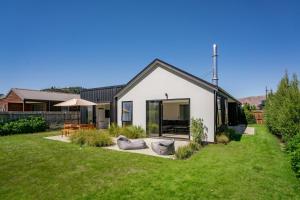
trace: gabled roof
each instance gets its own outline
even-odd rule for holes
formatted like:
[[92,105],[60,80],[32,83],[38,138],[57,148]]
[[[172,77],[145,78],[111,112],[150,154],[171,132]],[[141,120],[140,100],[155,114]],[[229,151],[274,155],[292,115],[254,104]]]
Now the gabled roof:
[[153,61],[147,66],[139,73],[129,81],[125,87],[117,93],[115,97],[116,97],[120,98],[141,81],[148,75],[158,67],[160,67],[184,79],[194,84],[207,90],[213,91],[220,92],[233,99],[234,101],[239,102],[238,100],[237,100],[222,88],[215,85],[204,80],[185,71],[172,65],[161,60],[157,58]]
[[123,89],[118,93],[117,93],[116,97],[120,97],[124,95],[128,91],[136,85],[141,81],[148,75],[157,68],[160,67],[176,75],[193,83],[199,86],[209,90],[216,90],[216,87],[212,84],[208,82],[178,68],[174,66],[159,59],[155,59],[139,73],[129,81]]
[[12,91],[13,92],[17,95],[23,100],[27,99],[30,100],[36,100],[55,101],[64,101],[69,100],[73,98],[80,98],[80,95],[76,94],[65,93],[53,92],[42,91],[36,90],[24,89],[16,88],[12,88],[10,92],[8,94]]

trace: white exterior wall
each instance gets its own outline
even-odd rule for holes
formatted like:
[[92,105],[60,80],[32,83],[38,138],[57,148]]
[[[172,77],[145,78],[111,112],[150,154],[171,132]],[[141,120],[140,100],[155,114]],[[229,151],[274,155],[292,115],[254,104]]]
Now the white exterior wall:
[[117,113],[118,123],[121,127],[122,123],[121,119],[122,113],[122,101],[133,101],[133,125],[139,125],[146,129],[146,100],[155,100],[166,99],[165,93],[167,93],[169,99],[190,98],[190,117],[201,118],[204,120],[204,124],[207,128],[207,138],[209,142],[214,142],[214,93],[198,86],[160,67],[158,67],[140,82],[119,99],[117,103],[118,109]]

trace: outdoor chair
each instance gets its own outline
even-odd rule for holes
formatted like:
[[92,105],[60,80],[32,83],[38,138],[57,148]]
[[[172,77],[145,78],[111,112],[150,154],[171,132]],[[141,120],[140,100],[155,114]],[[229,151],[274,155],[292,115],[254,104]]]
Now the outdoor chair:
[[162,140],[164,141],[153,142],[151,143],[151,147],[154,152],[160,155],[171,155],[175,153],[175,144],[174,146],[175,140]]
[[143,149],[147,148],[146,142],[144,140],[140,139],[132,141],[125,137],[126,136],[120,135],[117,139],[117,144],[120,149],[125,150],[130,150]]

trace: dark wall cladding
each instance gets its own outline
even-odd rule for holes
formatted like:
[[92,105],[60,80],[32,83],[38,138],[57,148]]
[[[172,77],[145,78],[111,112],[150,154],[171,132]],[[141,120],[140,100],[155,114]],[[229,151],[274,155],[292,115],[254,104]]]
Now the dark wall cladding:
[[118,86],[114,86],[95,88],[83,90],[81,91],[80,96],[83,99],[97,103],[106,102],[111,102],[113,101],[113,97],[126,85],[116,85]]
[[[80,93],[80,97],[83,99],[94,102],[95,103],[104,103],[110,102],[111,109],[110,120],[112,122],[116,122],[116,112],[114,96],[126,85],[116,85],[118,86],[101,87],[82,90]],[[81,123],[91,123],[89,122],[88,121],[88,111],[86,107],[82,107],[81,110]],[[93,123],[96,123],[95,110],[95,106],[93,106]]]

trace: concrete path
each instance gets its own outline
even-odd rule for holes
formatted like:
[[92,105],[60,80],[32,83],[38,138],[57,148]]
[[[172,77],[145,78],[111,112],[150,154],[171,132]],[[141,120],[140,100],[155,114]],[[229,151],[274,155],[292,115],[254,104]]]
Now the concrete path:
[[[119,148],[116,144],[116,138],[113,138],[115,145],[107,147],[102,147],[104,148],[112,150],[125,152],[136,153],[153,156],[172,159],[176,158],[173,156],[175,155],[159,155],[152,151],[151,147],[151,143],[154,142],[165,140],[166,139],[154,138],[143,138],[143,139],[146,143],[148,147],[149,148],[137,150],[125,150],[119,149]],[[175,150],[179,149],[178,148],[178,147],[187,145],[189,142],[190,141],[182,140],[175,140]]]
[[53,136],[45,137],[45,139],[53,140],[58,141],[70,143],[70,141],[69,137],[65,136],[57,135],[58,136]]
[[245,128],[244,134],[249,135],[254,135],[255,133],[255,128],[253,127],[246,127],[246,130]]
[[247,135],[254,135],[255,133],[255,128],[253,127],[249,127],[245,125],[238,125],[236,126],[229,126],[229,128],[231,128],[238,132],[239,133]]

